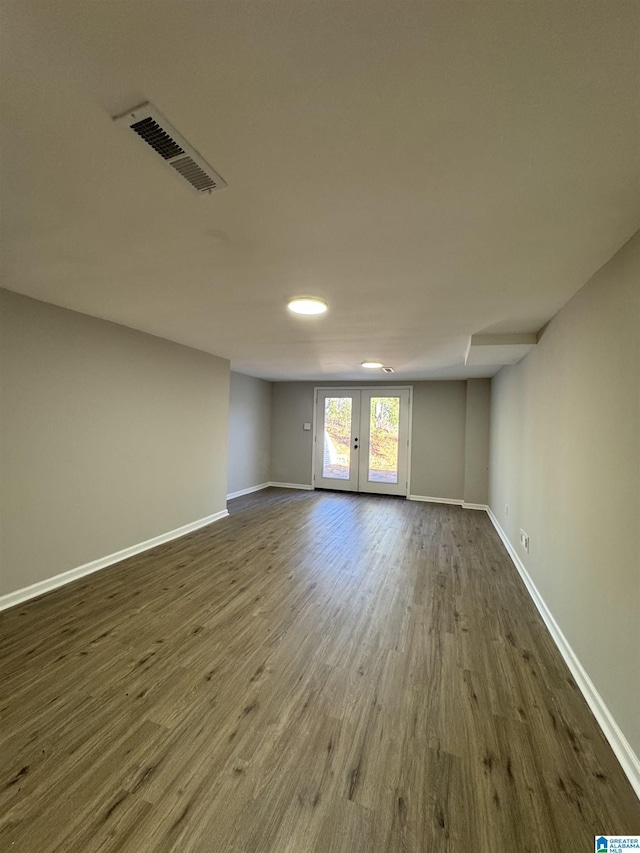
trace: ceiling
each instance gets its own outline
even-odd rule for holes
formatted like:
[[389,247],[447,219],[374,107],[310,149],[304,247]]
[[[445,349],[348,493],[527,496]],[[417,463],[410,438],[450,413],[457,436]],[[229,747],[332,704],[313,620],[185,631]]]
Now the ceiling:
[[[198,2],[58,0],[54,3],[2,0],[0,118],[2,286],[232,359],[232,369],[268,379],[363,379],[360,361],[373,358],[394,367],[398,379],[489,377],[496,367],[463,365],[470,334],[536,332],[640,226],[638,95],[640,5],[636,2],[395,2],[391,0],[245,0]],[[228,189],[198,197],[131,133],[110,118],[148,99],[228,182]],[[284,309],[289,296],[320,295],[331,308],[322,318],[295,318]]]

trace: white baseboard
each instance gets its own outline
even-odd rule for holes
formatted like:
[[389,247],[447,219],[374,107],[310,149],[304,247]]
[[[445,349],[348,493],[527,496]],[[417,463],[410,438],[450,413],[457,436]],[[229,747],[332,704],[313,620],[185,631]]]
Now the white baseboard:
[[270,481],[256,486],[234,492],[227,495],[227,500],[229,500],[270,487],[304,490],[313,490],[313,486],[304,484],[287,483]]
[[231,500],[269,487],[272,484],[269,482],[265,482],[265,483],[240,490],[227,494],[226,499]]
[[178,538],[223,518],[229,514],[226,509],[219,512],[132,546],[33,584],[0,597],[0,611],[38,596],[133,556],[162,544]]
[[435,503],[463,506],[464,501],[457,499],[452,499],[436,497],[417,495],[410,494],[408,497],[409,500],[416,501]]
[[271,482],[268,484],[272,487],[302,490],[313,490],[314,487],[312,485],[302,484],[289,483],[277,482]]
[[556,644],[572,675],[629,780],[636,794],[640,800],[640,760],[633,750],[563,633],[543,599],[510,541],[500,525],[492,510],[488,508],[488,514],[494,526]]
[[[290,483],[270,482],[269,482],[234,492],[227,495],[227,500],[231,500],[269,487],[308,490],[314,489],[311,485]],[[466,509],[488,511],[488,505],[484,504],[469,503],[462,500],[415,495],[408,495],[409,500],[456,505],[461,506]]]

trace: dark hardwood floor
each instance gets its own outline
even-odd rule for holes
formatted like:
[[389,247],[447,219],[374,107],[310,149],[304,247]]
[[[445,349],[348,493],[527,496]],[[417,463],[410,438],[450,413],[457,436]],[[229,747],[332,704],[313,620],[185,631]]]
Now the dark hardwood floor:
[[583,853],[593,849],[593,834],[640,833],[640,806],[484,512],[383,497],[272,489],[231,502],[231,517],[1,614],[0,850],[19,853],[95,853],[101,851],[208,853],[526,853]]

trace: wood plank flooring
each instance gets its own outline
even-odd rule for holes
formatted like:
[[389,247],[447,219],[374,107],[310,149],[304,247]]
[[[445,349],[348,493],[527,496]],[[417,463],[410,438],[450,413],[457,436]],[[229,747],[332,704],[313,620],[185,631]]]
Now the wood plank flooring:
[[592,851],[594,834],[640,833],[640,806],[555,647],[485,513],[384,497],[272,489],[232,501],[227,519],[1,614],[0,850],[19,853],[393,853],[540,853]]

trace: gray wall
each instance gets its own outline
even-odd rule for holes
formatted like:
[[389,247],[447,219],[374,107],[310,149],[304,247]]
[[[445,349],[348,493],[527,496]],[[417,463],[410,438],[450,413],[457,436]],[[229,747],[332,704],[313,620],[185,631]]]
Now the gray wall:
[[[369,385],[411,385],[413,390],[411,493],[415,495],[458,500],[466,499],[465,490],[466,448],[470,456],[470,491],[476,503],[487,504],[486,475],[488,464],[488,429],[490,386],[488,381],[471,380],[475,383],[472,398],[473,417],[469,418],[469,429],[479,430],[479,437],[467,441],[467,381],[410,382],[376,382]],[[314,387],[328,386],[333,387],[352,386],[356,383],[275,382],[273,386],[272,453],[271,479],[275,482],[311,485],[313,434],[303,430],[303,423],[313,421]]]
[[464,500],[468,503],[486,504],[488,500],[489,474],[490,421],[491,396],[490,391],[491,379],[469,379],[466,384],[465,466],[464,475]]
[[413,382],[412,458],[410,492],[414,495],[462,500],[464,495],[466,381],[443,381],[439,382]]
[[[636,235],[560,312],[545,329],[535,350],[516,366],[500,371],[493,383],[490,504],[552,614],[636,753],[640,754],[640,236]],[[519,543],[520,528],[530,535],[530,554],[525,553]]]
[[313,433],[303,430],[303,422],[313,422],[313,389],[315,383],[301,382],[274,382],[272,390],[272,432],[271,455],[271,481],[303,485],[311,485]]
[[229,363],[225,360],[127,328],[0,290],[0,593],[8,593],[210,515],[226,508],[226,468],[229,386]]
[[227,474],[227,493],[231,494],[249,488],[266,483],[270,480],[271,424],[272,383],[231,371],[230,384],[228,461]]

